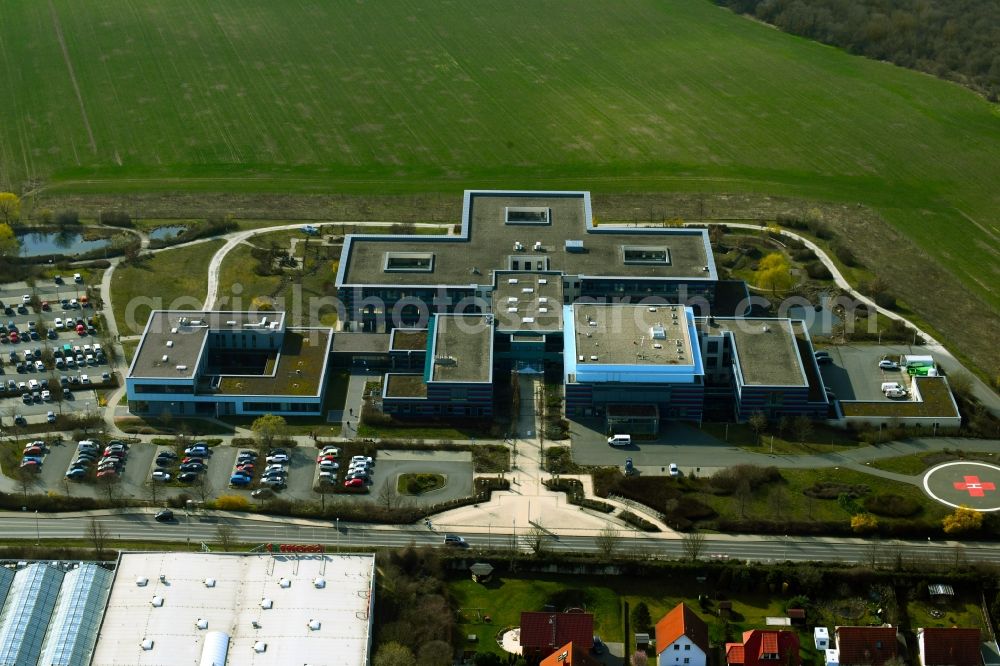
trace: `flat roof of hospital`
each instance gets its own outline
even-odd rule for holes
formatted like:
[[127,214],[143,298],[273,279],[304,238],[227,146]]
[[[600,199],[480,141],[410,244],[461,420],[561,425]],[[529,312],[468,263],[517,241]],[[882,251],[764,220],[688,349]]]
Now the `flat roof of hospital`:
[[575,304],[573,308],[577,361],[579,365],[595,364],[606,365],[659,365],[666,364],[687,365],[694,362],[689,329],[684,306],[677,305],[597,304]]
[[804,372],[796,340],[790,320],[770,318],[710,318],[699,320],[699,324],[706,333],[717,336],[727,332],[732,334],[739,371],[742,375],[744,385],[755,386],[807,386],[808,382]]
[[[717,277],[705,229],[673,228],[660,229],[592,226],[589,192],[511,192],[467,191],[465,197],[461,236],[349,236],[345,242],[337,285],[454,285],[491,284],[490,271],[513,268],[512,262],[517,261],[521,270],[528,261],[532,270],[555,270],[569,275],[712,279]],[[544,223],[512,223],[507,220],[511,209],[532,209],[548,211]],[[400,255],[400,268],[389,270],[388,258],[394,254]],[[582,251],[567,251],[566,241],[582,241]],[[625,246],[638,250],[626,264]]]
[[563,294],[562,275],[555,273],[499,272],[495,274],[496,282],[493,294],[493,310],[499,331],[508,332],[524,331],[545,332],[562,331],[562,308]]
[[148,321],[129,371],[129,377],[182,379],[194,377],[209,330],[239,330],[270,331],[280,335],[284,328],[285,312],[211,311],[170,311],[158,310],[152,312]]
[[492,352],[493,330],[491,315],[459,315],[445,314],[435,316],[432,321],[433,337],[430,357],[426,360],[430,365],[429,381],[446,382],[473,383],[491,382],[492,378]]
[[[374,571],[374,555],[293,555],[167,552],[121,554],[91,666],[158,666],[205,663],[201,658],[204,649],[215,641],[214,631],[228,634],[228,660],[223,656],[218,663],[237,663],[257,666],[319,663],[358,666],[368,663]],[[253,647],[259,642],[267,645],[262,652]],[[151,641],[151,649],[143,649],[142,641]],[[154,605],[154,598],[162,599],[162,605]]]
[[283,338],[281,347],[269,362],[266,375],[223,375],[219,383],[219,393],[223,395],[270,396],[316,396],[320,395],[331,343],[332,330],[321,328],[305,329],[288,329]]

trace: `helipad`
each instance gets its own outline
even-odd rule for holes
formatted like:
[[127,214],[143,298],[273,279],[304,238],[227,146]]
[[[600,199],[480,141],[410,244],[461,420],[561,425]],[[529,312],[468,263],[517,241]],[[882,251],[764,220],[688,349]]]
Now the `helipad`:
[[955,461],[939,465],[927,471],[924,476],[923,483],[925,491],[929,496],[947,506],[956,507],[963,505],[981,512],[1000,511],[1000,467],[988,463],[973,461]]

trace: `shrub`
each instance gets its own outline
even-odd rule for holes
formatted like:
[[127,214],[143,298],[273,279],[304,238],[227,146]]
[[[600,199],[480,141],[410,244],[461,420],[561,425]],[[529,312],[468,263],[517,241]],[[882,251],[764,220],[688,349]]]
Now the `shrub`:
[[907,517],[912,516],[920,512],[922,508],[919,502],[909,498],[890,493],[872,495],[866,498],[863,503],[865,510],[873,514],[886,517]]
[[883,291],[875,295],[873,299],[877,305],[885,309],[897,309],[897,302],[895,296],[888,292]]
[[802,491],[804,495],[817,499],[837,499],[842,495],[846,495],[854,500],[869,494],[872,490],[869,486],[862,484],[847,484],[835,482],[818,482]]
[[79,225],[80,223],[78,211],[72,210],[66,210],[56,213],[55,217],[55,221],[59,226],[74,225]]
[[754,465],[738,465],[733,467],[723,469],[718,471],[710,477],[709,482],[712,490],[718,494],[728,495],[733,493],[742,481],[746,481],[753,490],[765,484],[779,481],[783,478],[776,467],[761,467]]
[[240,511],[246,511],[250,509],[250,503],[246,497],[238,495],[221,495],[213,501],[214,508],[219,510]]
[[980,529],[983,523],[984,514],[963,505],[956,508],[954,512],[945,517],[942,522],[943,529],[946,534],[958,534]]
[[847,247],[843,245],[836,245],[834,248],[834,253],[841,262],[847,266],[852,267],[859,265],[857,259],[851,250]]
[[824,280],[832,278],[832,274],[826,266],[826,265],[817,260],[815,261],[811,261],[804,266],[809,277],[813,279]]
[[791,252],[792,257],[797,261],[804,262],[812,261],[817,259],[815,252],[810,248],[806,247],[802,247]]
[[866,534],[876,531],[878,527],[878,521],[876,517],[868,513],[859,513],[851,517],[851,527],[854,532],[861,534]]
[[129,214],[123,211],[103,211],[100,215],[100,223],[104,225],[122,228],[133,228],[134,226]]
[[658,532],[659,528],[654,524],[638,515],[629,511],[622,511],[618,517],[624,522],[646,532]]

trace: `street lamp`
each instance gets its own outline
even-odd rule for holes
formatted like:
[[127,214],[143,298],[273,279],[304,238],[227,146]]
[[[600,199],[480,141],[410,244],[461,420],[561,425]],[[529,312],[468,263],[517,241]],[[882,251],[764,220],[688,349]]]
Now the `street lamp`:
[[335,517],[335,523],[337,535],[337,551],[339,554],[340,550],[340,536],[339,521],[339,517]]
[[40,532],[39,513],[37,508],[35,511],[36,533],[36,546],[40,544]]
[[488,525],[488,550],[491,550],[491,540],[492,522],[490,521]]

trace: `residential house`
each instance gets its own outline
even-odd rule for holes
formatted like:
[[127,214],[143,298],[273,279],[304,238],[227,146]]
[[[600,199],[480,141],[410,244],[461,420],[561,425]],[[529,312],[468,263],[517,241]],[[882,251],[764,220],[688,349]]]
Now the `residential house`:
[[658,622],[655,628],[657,659],[657,666],[672,666],[676,665],[705,666],[709,647],[707,624],[685,604],[681,603],[675,607]]
[[601,663],[589,654],[590,641],[582,645],[574,642],[569,642],[558,649],[540,662],[539,666],[599,666]]
[[580,612],[522,612],[520,624],[520,641],[523,654],[527,660],[540,659],[550,656],[553,652],[569,643],[585,646],[593,645],[593,614]]
[[785,630],[767,630],[756,629],[744,632],[742,643],[726,643],[726,666],[801,666],[799,651],[799,641],[797,635],[793,632]]
[[899,656],[899,642],[897,636],[897,629],[891,626],[877,627],[840,626],[835,628],[835,637],[839,661],[839,666],[882,666],[887,661]]
[[917,638],[919,653],[919,666],[982,666],[983,662],[981,650],[981,641],[980,630],[976,628],[921,628],[917,630]]

